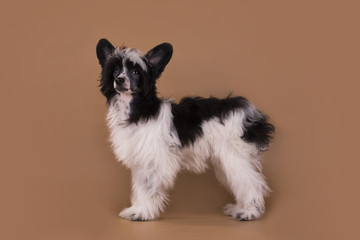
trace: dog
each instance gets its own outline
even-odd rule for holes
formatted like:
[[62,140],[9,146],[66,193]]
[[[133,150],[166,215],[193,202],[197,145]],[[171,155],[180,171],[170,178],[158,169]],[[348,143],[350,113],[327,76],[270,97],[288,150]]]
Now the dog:
[[216,178],[233,193],[236,202],[228,204],[224,207],[224,214],[228,215],[239,221],[257,220],[264,212],[264,198],[270,191],[261,172],[260,156],[262,152],[268,149],[275,129],[266,116],[244,97],[233,97],[229,96],[223,99],[214,98],[190,97],[183,98],[178,104],[171,100],[161,99],[157,96],[156,82],[171,59],[173,52],[173,46],[168,43],[163,43],[153,48],[145,54],[136,49],[123,46],[116,48],[105,38],[99,40],[96,49],[97,57],[102,68],[100,80],[100,90],[107,100],[108,109],[107,118],[107,123],[110,130],[110,140],[116,159],[130,169],[132,174],[132,181],[131,206],[120,212],[122,218],[135,221],[145,221],[157,219],[168,201],[167,191],[174,185],[175,178],[178,172],[183,169],[202,174],[211,164],[214,169]]

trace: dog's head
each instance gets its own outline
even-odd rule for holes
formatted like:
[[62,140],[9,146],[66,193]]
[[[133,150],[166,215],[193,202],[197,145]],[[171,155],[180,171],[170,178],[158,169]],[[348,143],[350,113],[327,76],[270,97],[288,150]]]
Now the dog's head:
[[159,77],[172,57],[172,45],[168,43],[163,43],[151,49],[148,53],[144,55],[139,51],[133,48],[121,47],[116,48],[106,39],[101,39],[98,43],[96,49],[97,56],[102,69],[102,75],[100,81],[101,91],[106,96],[108,101],[116,94],[127,94],[139,96],[145,96],[151,93],[156,93],[156,89],[155,85],[156,81]]

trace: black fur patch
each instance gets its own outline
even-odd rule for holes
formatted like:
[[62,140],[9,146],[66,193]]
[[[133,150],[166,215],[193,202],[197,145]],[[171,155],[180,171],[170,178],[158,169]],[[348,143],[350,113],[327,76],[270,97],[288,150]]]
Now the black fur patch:
[[105,97],[106,97],[108,104],[109,104],[113,96],[117,94],[115,90],[113,85],[114,81],[114,75],[113,77],[114,68],[117,66],[121,66],[122,64],[122,59],[120,58],[112,58],[107,61],[107,62],[103,67],[102,69],[100,81],[100,90]]
[[245,114],[250,114],[246,119],[246,123],[243,136],[241,136],[244,140],[251,143],[255,143],[260,150],[265,149],[270,142],[274,127],[267,122],[267,117],[258,112],[258,118],[251,117],[251,111],[247,111],[250,107],[248,100],[242,97],[229,97],[222,99],[218,99],[213,97],[209,98],[194,97],[194,98],[187,97],[181,100],[179,104],[172,104],[173,122],[182,145],[184,147],[194,143],[198,137],[203,136],[203,131],[201,126],[203,122],[213,118],[218,119],[221,124],[223,124],[223,120],[234,110],[244,110]]
[[145,121],[145,122],[152,118],[156,118],[158,115],[160,109],[161,101],[156,95],[156,92],[152,92],[146,95],[142,95],[141,93],[135,94],[134,93],[133,98],[130,104],[131,111],[129,120],[128,121],[129,123],[133,123],[137,124],[140,121]]

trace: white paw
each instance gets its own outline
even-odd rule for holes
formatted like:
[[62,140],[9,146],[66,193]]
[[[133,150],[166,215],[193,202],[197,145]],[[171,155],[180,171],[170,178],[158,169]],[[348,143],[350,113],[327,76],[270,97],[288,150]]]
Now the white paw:
[[133,206],[126,208],[119,213],[119,216],[125,219],[133,221],[147,221],[156,219],[156,217],[152,216],[144,211],[141,210],[141,208]]
[[260,218],[263,213],[263,212],[260,207],[255,206],[251,206],[244,208],[242,208],[238,206],[235,204],[227,204],[224,208],[224,214],[230,216],[239,221],[247,221],[254,220]]
[[232,216],[232,215],[235,210],[234,210],[236,206],[237,205],[233,204],[230,203],[228,204],[224,207],[224,214],[228,216]]

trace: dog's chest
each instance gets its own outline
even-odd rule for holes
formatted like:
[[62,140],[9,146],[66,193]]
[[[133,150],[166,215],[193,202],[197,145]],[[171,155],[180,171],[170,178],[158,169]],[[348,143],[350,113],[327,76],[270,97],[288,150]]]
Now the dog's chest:
[[124,124],[129,117],[130,115],[130,103],[133,97],[129,94],[121,94],[123,95],[119,95],[115,96],[112,104],[109,110],[108,116],[108,120],[110,124],[110,127],[113,126]]
[[176,135],[176,133],[172,133],[172,124],[171,103],[169,102],[162,103],[158,116],[145,122],[140,122],[137,124],[129,124],[127,120],[128,116],[126,111],[127,101],[117,96],[116,97],[110,106],[107,118],[108,125],[110,129],[110,138],[114,152],[118,160],[129,166],[134,163],[140,161],[144,163],[153,159],[163,159],[165,153],[172,155],[176,150],[180,143],[177,137],[172,137]]
[[118,117],[122,120],[126,120],[129,118],[130,112],[130,103],[132,99],[132,96],[129,94],[121,94],[123,95],[119,95],[118,102],[118,111],[119,116]]

